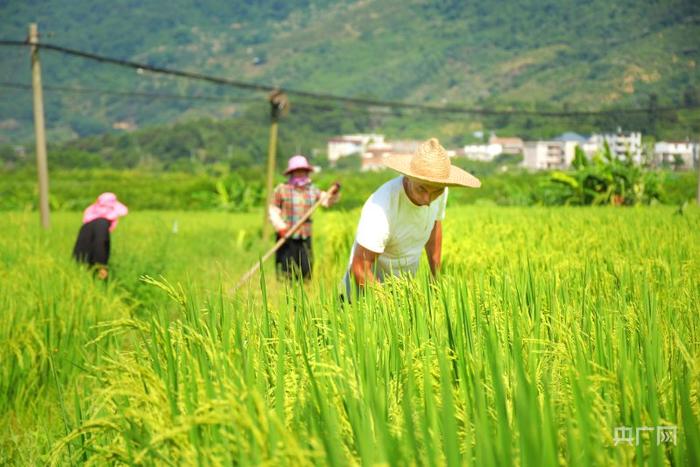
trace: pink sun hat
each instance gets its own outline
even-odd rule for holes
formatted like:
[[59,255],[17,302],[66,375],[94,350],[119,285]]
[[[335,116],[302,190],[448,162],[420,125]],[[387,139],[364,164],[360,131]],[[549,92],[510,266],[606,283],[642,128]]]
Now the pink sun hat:
[[95,202],[84,211],[83,222],[84,224],[99,218],[107,219],[110,223],[109,232],[113,231],[118,222],[118,218],[128,214],[128,208],[123,204],[117,200],[117,196],[113,193],[109,192],[105,192],[100,195]]
[[302,155],[295,155],[290,158],[288,162],[288,166],[283,175],[287,175],[291,172],[295,170],[306,170],[310,172],[314,171],[314,169],[308,162],[306,158]]

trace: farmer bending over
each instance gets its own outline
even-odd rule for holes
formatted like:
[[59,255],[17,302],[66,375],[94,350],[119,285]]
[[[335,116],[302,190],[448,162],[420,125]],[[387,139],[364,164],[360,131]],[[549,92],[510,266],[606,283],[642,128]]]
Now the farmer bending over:
[[387,276],[405,273],[415,276],[423,249],[426,252],[432,275],[436,275],[440,269],[442,244],[442,221],[445,215],[448,186],[479,187],[481,182],[469,173],[451,164],[446,150],[433,138],[420,145],[414,155],[396,155],[387,157],[384,162],[386,166],[404,174],[387,182],[372,194],[363,206],[354,244],[351,253],[347,272],[344,277],[344,289],[350,299],[351,276],[359,291],[369,284],[383,281]]
[[93,204],[84,211],[83,219],[73,251],[74,258],[79,262],[87,263],[91,267],[96,267],[98,279],[108,279],[108,263],[110,255],[110,233],[116,228],[119,217],[125,216],[128,212],[127,207],[118,201],[114,193],[107,192],[101,194]]
[[[284,173],[288,178],[287,182],[277,186],[274,191],[272,202],[268,207],[269,218],[277,233],[277,240],[285,236],[287,232],[319,199],[323,199],[321,206],[328,207],[337,202],[338,196],[337,192],[330,196],[312,184],[309,175],[314,170],[303,155],[295,155],[289,159],[287,168]],[[310,279],[313,262],[312,247],[312,222],[310,218],[276,251],[276,271],[289,278],[294,274],[300,274],[305,279]]]

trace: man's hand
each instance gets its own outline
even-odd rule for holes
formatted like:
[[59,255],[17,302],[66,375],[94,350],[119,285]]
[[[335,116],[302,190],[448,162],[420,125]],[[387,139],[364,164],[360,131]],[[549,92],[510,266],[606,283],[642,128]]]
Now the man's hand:
[[359,244],[356,244],[351,266],[351,271],[358,289],[364,288],[368,284],[377,282],[377,279],[374,274],[374,265],[379,255],[380,254],[367,249]]
[[101,280],[106,280],[108,277],[108,269],[105,267],[99,267],[97,270],[97,277]]
[[441,267],[442,237],[442,225],[441,221],[436,221],[433,228],[429,239],[425,246],[425,249],[430,267],[431,271],[432,277],[437,277]]

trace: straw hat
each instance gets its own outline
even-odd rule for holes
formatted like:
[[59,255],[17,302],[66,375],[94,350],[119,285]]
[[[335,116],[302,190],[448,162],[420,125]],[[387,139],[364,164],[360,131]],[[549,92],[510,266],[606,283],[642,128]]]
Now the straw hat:
[[410,177],[431,183],[445,186],[480,187],[481,183],[477,178],[465,171],[451,164],[446,151],[436,138],[432,138],[421,144],[413,155],[394,155],[384,158],[384,165]]

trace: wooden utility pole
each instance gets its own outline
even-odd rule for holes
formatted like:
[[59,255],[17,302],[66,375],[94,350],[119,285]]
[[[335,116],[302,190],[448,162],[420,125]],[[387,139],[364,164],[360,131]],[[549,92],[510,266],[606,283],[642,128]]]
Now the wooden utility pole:
[[36,144],[37,170],[39,189],[39,202],[41,222],[42,227],[46,229],[50,227],[48,172],[43,101],[39,55],[38,40],[38,28],[36,23],[29,24],[29,42],[31,45],[31,63],[32,71],[33,103]]
[[288,98],[284,93],[278,90],[272,92],[269,96],[269,101],[271,108],[271,121],[268,152],[266,189],[266,200],[263,212],[263,222],[262,237],[265,242],[268,239],[270,231],[270,224],[268,221],[268,215],[267,211],[272,199],[275,169],[278,125],[279,118],[283,112],[288,108]]
[[700,139],[696,139],[694,147],[694,152],[695,156],[694,159],[697,166],[697,171],[698,179],[697,184],[696,201],[696,205],[700,208]]

